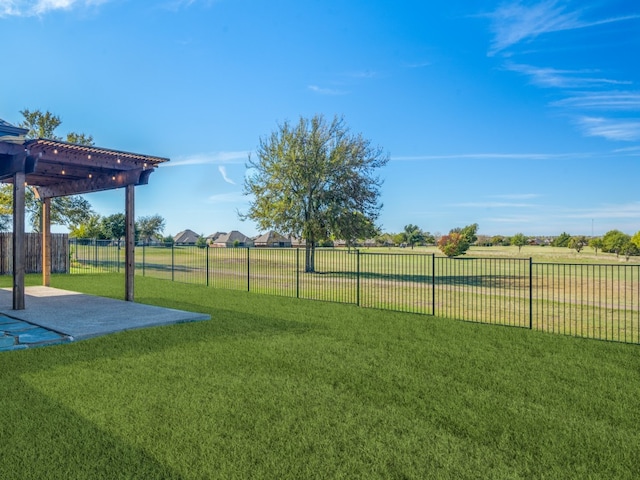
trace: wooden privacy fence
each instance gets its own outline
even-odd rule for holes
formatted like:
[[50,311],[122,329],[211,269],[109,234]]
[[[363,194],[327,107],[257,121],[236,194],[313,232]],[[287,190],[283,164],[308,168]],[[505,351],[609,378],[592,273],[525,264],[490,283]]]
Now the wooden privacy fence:
[[[67,234],[51,234],[51,269],[52,273],[69,273],[69,240]],[[42,273],[42,239],[40,234],[36,233],[27,233],[25,239],[25,269],[26,273]],[[4,232],[0,234],[0,252],[1,256],[0,265],[0,275],[9,274],[13,274],[13,237],[12,233]]]

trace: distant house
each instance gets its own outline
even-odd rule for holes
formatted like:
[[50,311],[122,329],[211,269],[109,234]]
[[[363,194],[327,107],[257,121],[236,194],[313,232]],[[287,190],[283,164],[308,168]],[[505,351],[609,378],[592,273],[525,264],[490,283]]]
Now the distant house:
[[195,245],[200,235],[191,230],[187,229],[187,230],[182,231],[173,237],[175,245]]
[[212,234],[211,234],[206,237],[206,244],[212,246],[219,237],[223,235],[226,235],[226,232],[216,232]]
[[292,245],[291,239],[283,236],[274,231],[270,231],[254,239],[254,247],[291,247]]
[[211,245],[213,247],[227,248],[240,247],[249,247],[253,246],[253,242],[251,238],[245,235],[238,231],[235,230],[225,234],[220,235]]
[[298,238],[291,236],[288,237],[291,243],[291,246],[295,248],[305,247],[306,245],[306,240]]

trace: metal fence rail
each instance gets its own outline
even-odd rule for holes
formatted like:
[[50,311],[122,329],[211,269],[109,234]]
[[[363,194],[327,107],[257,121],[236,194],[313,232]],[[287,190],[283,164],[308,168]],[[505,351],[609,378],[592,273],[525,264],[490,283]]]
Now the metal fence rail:
[[[499,258],[445,258],[429,254],[360,252],[356,250],[316,249],[314,273],[305,273],[305,250],[286,248],[199,248],[192,246],[157,245],[136,247],[136,270],[138,274],[180,282],[267,294],[352,304],[370,308],[434,315],[471,321],[535,329],[552,333],[630,343],[640,343],[640,265],[607,265],[536,263],[529,259]],[[70,240],[71,272],[118,272],[124,268],[124,250],[115,242]]]

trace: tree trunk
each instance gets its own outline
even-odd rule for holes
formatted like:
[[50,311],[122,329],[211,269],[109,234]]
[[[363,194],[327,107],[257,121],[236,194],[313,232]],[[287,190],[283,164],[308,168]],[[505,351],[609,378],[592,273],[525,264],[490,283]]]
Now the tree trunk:
[[315,272],[315,242],[307,241],[305,247],[305,273],[311,273]]

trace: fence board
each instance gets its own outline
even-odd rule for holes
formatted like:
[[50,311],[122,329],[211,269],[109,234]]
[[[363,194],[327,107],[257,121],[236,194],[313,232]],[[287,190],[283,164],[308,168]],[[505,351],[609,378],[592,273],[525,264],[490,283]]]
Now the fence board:
[[[51,234],[51,265],[52,273],[69,273],[69,240],[67,234]],[[25,237],[25,269],[26,273],[42,273],[42,239],[40,234],[36,233],[27,233]],[[0,275],[7,275],[13,273],[13,235],[9,232],[2,232],[0,235],[0,252],[1,256],[0,265]]]

